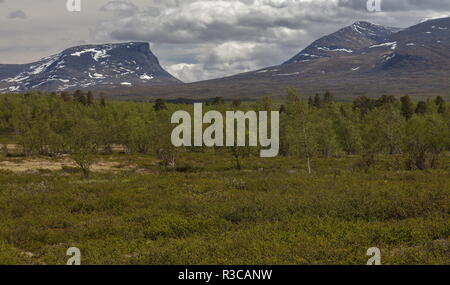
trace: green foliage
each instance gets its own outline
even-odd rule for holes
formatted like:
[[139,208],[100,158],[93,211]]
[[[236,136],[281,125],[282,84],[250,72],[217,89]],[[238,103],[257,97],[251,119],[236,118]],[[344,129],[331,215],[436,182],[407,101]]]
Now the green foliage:
[[373,108],[373,101],[368,98],[364,96],[358,96],[353,102],[353,108],[354,110],[358,110],[360,113],[361,118],[364,118]]
[[401,112],[403,116],[407,119],[410,119],[414,113],[416,111],[414,111],[415,109],[414,104],[409,96],[403,96],[401,99]]
[[423,114],[427,113],[427,107],[428,107],[426,102],[422,101],[419,101],[416,108],[415,113],[418,114]]
[[212,102],[212,105],[223,105],[225,102],[223,98],[224,97],[215,97]]
[[242,103],[243,102],[239,99],[233,99],[231,105],[231,106],[235,108],[240,106]]
[[324,93],[323,100],[323,102],[326,104],[334,103],[335,102],[335,98],[333,94],[328,90]]
[[[165,104],[165,108],[153,108],[154,104],[138,102],[83,102],[81,90],[73,101],[69,95],[36,94],[0,96],[0,142],[18,144],[18,151],[37,159],[37,155],[51,156],[51,161],[64,161],[67,154],[76,164],[60,166],[61,170],[14,173],[0,170],[0,264],[65,264],[67,247],[76,246],[82,250],[84,264],[366,264],[366,248],[377,246],[383,250],[382,264],[449,264],[449,189],[450,112],[445,103],[428,102],[425,114],[414,114],[414,103],[403,98],[400,103],[387,95],[376,100],[360,97],[352,104],[322,101],[317,106],[301,99],[301,95],[291,88],[283,107],[267,98],[255,103],[241,103],[238,109],[283,110],[280,115],[281,156],[269,159],[258,158],[256,147],[219,148],[174,148],[169,137],[174,126],[169,122],[172,112],[182,109],[192,112],[192,106]],[[100,161],[115,164],[113,170],[99,172],[96,162]],[[224,113],[231,106],[221,103],[207,108]],[[1,160],[27,163],[27,157],[6,157],[7,151]]]
[[165,104],[164,100],[160,99],[157,99],[155,102],[154,106],[153,107],[156,112],[163,110],[166,110],[167,108]]
[[[76,91],[74,95],[75,100],[69,100],[70,94],[64,93],[59,95],[49,94],[4,95],[0,97],[0,133],[14,138],[15,142],[19,144],[23,153],[29,156],[38,155],[57,156],[74,153],[111,153],[113,148],[121,147],[127,153],[154,154],[161,159],[161,164],[165,170],[176,169],[176,153],[181,150],[173,147],[170,141],[170,135],[173,127],[170,123],[170,116],[174,110],[184,109],[192,113],[192,106],[167,104],[160,99],[153,105],[146,103],[118,102],[94,101],[92,93]],[[405,118],[410,119],[415,109],[414,104],[408,96],[402,97],[400,102],[392,96],[383,96],[375,100],[364,97],[357,97],[352,105],[334,102],[331,92],[326,92],[323,99],[320,95],[316,95],[316,100],[302,101],[295,90],[289,89],[287,100],[279,107],[268,96],[253,104],[230,104],[236,108],[247,110],[251,108],[258,111],[281,110],[280,119],[280,154],[284,156],[295,156],[303,159],[368,153],[381,154],[405,154],[410,161],[408,154],[413,150],[406,141]],[[450,126],[450,115],[442,99],[437,99],[424,102],[427,107],[424,115],[433,116]],[[228,149],[237,167],[242,167],[241,159],[257,154],[258,148],[251,148],[243,150]],[[223,103],[223,98],[216,98],[213,106],[206,107],[205,112],[210,109],[218,110],[224,114],[230,108]],[[205,151],[205,148],[190,148],[182,151]],[[440,152],[450,148],[450,143],[443,139],[445,146]],[[439,106],[444,106],[444,111],[439,111]]]
[[437,168],[440,155],[449,145],[450,135],[450,131],[448,125],[443,118],[435,114],[420,116],[416,115],[411,118],[406,125],[405,142],[406,147],[409,158],[406,166],[410,169],[416,169],[423,170],[430,167],[433,168]]
[[95,162],[95,158],[93,154],[89,152],[85,151],[80,152],[73,153],[72,152],[71,157],[75,163],[79,166],[82,171],[84,176],[86,179],[90,178],[91,171],[91,167],[94,163]]
[[[244,171],[229,170],[229,154],[195,153],[182,153],[179,157],[180,163],[189,163],[205,171],[161,174],[156,171],[145,174],[135,171],[92,173],[90,180],[84,180],[77,176],[55,172],[48,174],[19,174],[0,172],[0,264],[66,264],[66,249],[75,246],[81,249],[83,264],[165,265],[172,264],[304,264],[366,264],[366,250],[374,246],[382,249],[382,264],[449,264],[449,214],[450,176],[448,170],[410,171],[388,171],[381,169],[383,160],[392,161],[392,156],[381,156],[367,173],[352,170],[356,158],[315,158],[315,172],[311,175],[301,170],[296,157],[280,157],[264,161],[250,156],[246,164],[255,166]],[[124,154],[112,156],[111,161],[129,160],[134,164],[151,165],[154,160],[148,156]]]
[[346,111],[343,114],[341,111],[341,116],[338,116],[335,122],[335,126],[337,139],[342,150],[348,155],[360,153],[362,149],[363,140],[362,139],[361,132],[360,128],[356,122],[356,118],[352,118],[346,114],[351,113]]
[[400,153],[402,149],[402,137],[404,125],[404,120],[401,115],[399,110],[392,105],[384,105],[381,107],[376,109],[365,117],[363,124],[363,132],[364,144],[366,151],[390,154]]

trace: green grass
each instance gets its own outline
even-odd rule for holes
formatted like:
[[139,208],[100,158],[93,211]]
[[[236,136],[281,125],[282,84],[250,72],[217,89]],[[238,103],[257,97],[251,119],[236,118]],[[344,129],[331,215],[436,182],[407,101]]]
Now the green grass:
[[232,170],[232,159],[227,154],[195,153],[183,153],[179,159],[180,172],[161,173],[156,159],[149,156],[111,154],[102,158],[133,166],[117,173],[95,173],[90,180],[83,180],[80,174],[59,172],[35,174],[0,173],[0,264],[66,264],[66,250],[73,246],[81,248],[82,264],[365,264],[368,258],[365,254],[369,247],[378,247],[382,250],[382,264],[450,264],[449,250],[450,218],[450,171],[446,169],[419,172],[386,170],[386,165],[392,158],[383,158],[375,168],[367,173],[353,170],[356,157],[313,160],[314,175],[307,175],[304,161],[296,158],[244,159],[244,171]]

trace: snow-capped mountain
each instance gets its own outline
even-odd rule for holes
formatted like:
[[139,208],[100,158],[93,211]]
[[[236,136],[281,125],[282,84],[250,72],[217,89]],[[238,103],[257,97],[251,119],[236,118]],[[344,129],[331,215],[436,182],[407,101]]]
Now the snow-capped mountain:
[[395,72],[405,74],[420,75],[424,78],[428,78],[428,71],[446,71],[450,69],[450,18],[441,18],[437,19],[431,19],[405,29],[386,28],[366,22],[358,22],[337,32],[322,38],[316,41],[290,60],[280,65],[234,76],[234,77],[245,78],[293,77],[297,80],[323,75],[329,78],[336,76],[346,76],[358,74],[366,76],[383,75],[390,71],[395,77]]
[[173,87],[169,89],[159,88],[153,92],[161,96],[170,96],[175,98],[189,96],[207,96],[242,97],[283,96],[287,87],[293,87],[306,95],[313,95],[317,92],[323,92],[328,89],[340,98],[352,98],[356,96],[402,95],[407,94],[419,97],[436,96],[448,96],[450,89],[450,18],[429,19],[406,29],[388,28],[366,22],[357,22],[334,33],[319,39],[303,50],[293,58],[282,64],[223,78]]
[[0,92],[20,92],[30,90],[38,90],[59,91],[88,88],[93,89],[105,89],[117,87],[134,87],[154,85],[176,84],[181,82],[168,73],[161,67],[157,58],[151,51],[148,43],[138,42],[129,42],[127,43],[77,46],[66,50],[58,54],[44,58],[35,63],[20,65],[0,65]]
[[351,98],[362,95],[369,96],[379,96],[384,94],[399,95],[407,94],[419,97],[442,95],[448,96],[450,89],[450,17],[436,17],[405,29],[391,28],[360,21],[316,41],[289,60],[282,64],[223,78],[187,84],[183,84],[165,71],[159,64],[157,59],[151,52],[147,43],[130,43],[75,47],[32,64],[20,65],[0,65],[0,92],[19,92],[29,90],[44,90],[57,91],[79,89],[99,89],[113,96],[130,99],[138,99],[150,96],[173,98],[213,97],[212,96],[252,98],[266,96],[283,96],[287,87],[297,88],[302,94],[311,95],[328,89],[341,98]]
[[385,43],[381,43],[377,49],[381,49],[384,54],[385,60],[378,67],[385,69],[392,69],[416,71],[439,70],[446,70],[450,65],[450,17],[443,18],[441,17],[435,17],[427,20],[388,37]]
[[400,30],[401,29],[386,27],[363,21],[358,21],[352,25],[344,28],[332,34],[323,37],[314,42],[295,56],[286,62],[286,64],[301,62],[305,62],[326,57],[330,57],[342,55],[351,55],[365,47],[384,41],[387,37]]

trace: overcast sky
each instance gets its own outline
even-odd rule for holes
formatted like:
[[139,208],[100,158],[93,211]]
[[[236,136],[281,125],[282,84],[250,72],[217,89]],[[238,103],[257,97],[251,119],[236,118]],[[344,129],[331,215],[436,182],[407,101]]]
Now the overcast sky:
[[382,0],[382,12],[370,13],[366,7],[367,0],[129,0],[81,0],[82,8],[81,12],[68,12],[66,8],[66,0],[0,0],[0,63],[27,63],[61,51],[68,47],[83,44],[131,41],[150,41],[152,51],[159,59],[164,68],[183,81],[188,82],[225,76],[278,64],[290,58],[317,38],[335,31],[358,20],[368,20],[375,23],[398,27],[406,27],[414,24],[427,17],[442,15],[450,15],[450,0]]

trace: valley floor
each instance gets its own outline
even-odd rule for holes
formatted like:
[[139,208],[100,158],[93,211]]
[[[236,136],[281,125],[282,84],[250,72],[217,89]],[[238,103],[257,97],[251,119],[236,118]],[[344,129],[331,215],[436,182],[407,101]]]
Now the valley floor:
[[305,170],[305,162],[298,158],[244,159],[242,171],[234,170],[231,158],[228,154],[196,153],[184,153],[178,158],[178,171],[163,173],[156,159],[151,156],[117,154],[101,156],[90,179],[84,179],[68,158],[51,159],[47,158],[1,157],[0,165],[0,264],[65,264],[69,258],[66,254],[68,247],[79,247],[84,264],[365,264],[369,257],[365,255],[368,248],[377,247],[382,250],[382,264],[450,264],[450,180],[449,155],[440,170],[418,171],[397,170],[398,162],[395,158],[379,157],[376,166],[367,173],[353,168],[358,158],[348,157],[313,160],[313,175],[308,175]]

